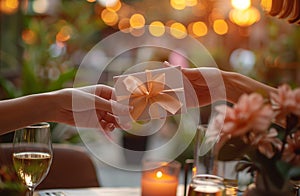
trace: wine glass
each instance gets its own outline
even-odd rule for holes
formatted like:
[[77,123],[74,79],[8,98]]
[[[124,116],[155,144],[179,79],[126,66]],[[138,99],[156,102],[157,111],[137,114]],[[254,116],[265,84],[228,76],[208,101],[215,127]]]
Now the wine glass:
[[51,165],[53,155],[51,139],[50,126],[48,123],[42,122],[44,123],[40,123],[25,127],[25,128],[15,131],[13,142],[13,162],[16,172],[23,182],[25,183],[29,190],[29,196],[32,196],[35,189],[47,175]]

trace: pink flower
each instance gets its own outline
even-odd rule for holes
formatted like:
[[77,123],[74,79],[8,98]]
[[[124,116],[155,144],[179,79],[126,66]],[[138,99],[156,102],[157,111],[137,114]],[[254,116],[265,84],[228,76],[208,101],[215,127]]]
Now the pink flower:
[[227,137],[236,136],[242,136],[250,131],[254,131],[258,132],[262,131],[266,131],[270,125],[273,118],[273,113],[272,109],[270,105],[264,103],[264,99],[261,95],[256,93],[253,93],[249,95],[245,94],[241,96],[236,105],[229,107],[225,105],[221,105],[216,107],[218,113],[224,118],[216,117],[223,120],[216,121],[222,129],[222,134]]
[[285,145],[282,157],[283,160],[294,165],[300,165],[300,132],[298,131],[287,138],[287,144]]
[[287,85],[285,84],[279,87],[278,88],[278,93],[271,93],[270,95],[271,99],[271,103],[273,104],[274,109],[276,112],[276,119],[285,126],[285,120],[287,115],[292,113],[298,116],[300,116],[300,107],[299,103],[300,99],[300,90],[299,88],[294,90],[294,91]]
[[276,137],[278,136],[278,134],[276,129],[272,128],[268,131],[262,132],[251,132],[246,136],[243,137],[243,141],[247,144],[249,144],[258,148],[259,152],[265,155],[266,157],[271,158],[275,155],[276,152],[280,151],[282,147],[282,143],[280,139]]

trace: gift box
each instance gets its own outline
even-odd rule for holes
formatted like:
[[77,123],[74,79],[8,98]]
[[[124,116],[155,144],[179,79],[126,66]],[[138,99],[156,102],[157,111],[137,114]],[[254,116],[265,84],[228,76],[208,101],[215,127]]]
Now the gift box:
[[114,76],[116,99],[120,104],[123,104],[133,106],[133,108],[130,112],[130,117],[132,121],[142,120],[161,119],[168,116],[186,112],[186,106],[182,73],[180,65],[175,67],[170,67],[151,70],[144,70],[146,71],[126,75]]

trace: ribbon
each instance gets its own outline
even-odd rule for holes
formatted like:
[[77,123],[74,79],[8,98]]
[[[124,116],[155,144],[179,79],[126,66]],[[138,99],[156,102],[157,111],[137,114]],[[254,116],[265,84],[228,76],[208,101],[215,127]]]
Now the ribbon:
[[143,82],[138,78],[131,75],[127,76],[123,81],[127,90],[132,94],[129,96],[119,96],[120,101],[125,99],[129,99],[129,105],[135,108],[130,112],[133,119],[136,120],[140,117],[148,105],[149,107],[149,114],[152,119],[160,118],[159,110],[161,106],[163,108],[167,111],[174,115],[182,106],[182,104],[179,100],[168,94],[168,93],[172,92],[183,91],[183,88],[169,89],[165,89],[165,73],[158,74],[153,77],[151,71],[146,70],[146,83]]

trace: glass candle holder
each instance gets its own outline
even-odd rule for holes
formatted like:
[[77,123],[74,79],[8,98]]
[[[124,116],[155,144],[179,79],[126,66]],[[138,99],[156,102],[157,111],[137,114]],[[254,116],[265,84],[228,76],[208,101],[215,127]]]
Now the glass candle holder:
[[179,179],[179,175],[181,167],[180,163],[176,161],[169,162],[161,161],[150,161],[148,160],[143,162],[143,169],[141,183],[141,188],[142,196],[176,196],[177,192],[178,183]]
[[225,195],[225,186],[222,178],[218,176],[207,174],[198,174],[193,177],[191,182],[189,186],[188,192],[188,196],[221,196]]

